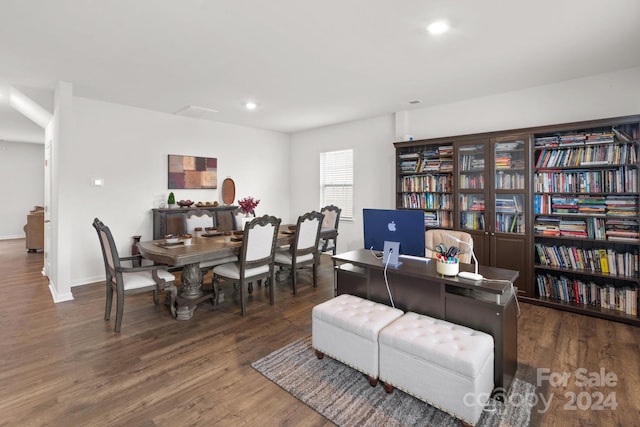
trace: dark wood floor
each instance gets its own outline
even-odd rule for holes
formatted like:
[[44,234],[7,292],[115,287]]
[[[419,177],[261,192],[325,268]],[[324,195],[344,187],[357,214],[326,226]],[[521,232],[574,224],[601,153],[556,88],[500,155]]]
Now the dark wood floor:
[[[26,253],[23,240],[0,241],[0,290],[4,296],[0,301],[0,426],[181,426],[188,425],[257,426],[288,425],[323,426],[331,423],[252,369],[250,363],[294,340],[311,334],[311,307],[333,296],[330,257],[323,256],[319,288],[301,285],[297,296],[291,296],[288,283],[276,284],[276,306],[270,306],[264,288],[256,290],[248,304],[248,317],[240,317],[237,300],[230,289],[226,289],[224,301],[213,310],[199,309],[191,321],[180,322],[171,319],[164,305],[154,306],[150,294],[127,296],[122,333],[113,333],[113,321],[104,322],[104,283],[73,288],[74,301],[53,304],[46,279],[40,274],[44,255]],[[545,368],[554,373],[574,373],[579,367],[591,372],[606,371],[617,375],[617,386],[579,387],[573,374],[565,386],[552,387],[544,381],[537,391],[552,399],[550,409],[542,414],[533,409],[532,426],[640,426],[640,330],[635,327],[522,303],[522,315],[519,320],[519,346],[520,375],[536,384],[536,368]],[[577,409],[598,404],[599,393],[608,398],[602,410]],[[580,397],[571,411],[570,392]],[[611,396],[615,396],[618,408],[610,409]],[[301,282],[310,283],[307,275]]]

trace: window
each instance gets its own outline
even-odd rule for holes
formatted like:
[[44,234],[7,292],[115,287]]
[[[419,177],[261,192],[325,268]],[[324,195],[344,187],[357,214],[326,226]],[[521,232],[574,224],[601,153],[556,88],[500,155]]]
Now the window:
[[340,219],[353,219],[353,149],[320,153],[320,180],[321,206],[334,205],[341,209]]

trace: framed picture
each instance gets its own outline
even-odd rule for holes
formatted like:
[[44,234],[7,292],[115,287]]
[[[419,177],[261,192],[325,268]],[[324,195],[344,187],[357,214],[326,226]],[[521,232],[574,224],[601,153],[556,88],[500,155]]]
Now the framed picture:
[[168,189],[217,189],[217,158],[212,158],[178,155],[168,155]]

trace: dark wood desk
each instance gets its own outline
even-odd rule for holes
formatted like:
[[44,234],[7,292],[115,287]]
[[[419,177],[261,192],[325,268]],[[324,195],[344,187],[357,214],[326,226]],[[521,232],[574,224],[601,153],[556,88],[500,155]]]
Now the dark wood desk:
[[[509,282],[513,283],[519,275],[517,271],[481,266],[478,271],[486,278],[503,280],[505,282],[476,282],[456,277],[446,277],[437,273],[435,260],[426,259],[422,261],[402,258],[400,267],[387,269],[388,285],[396,307],[406,311],[410,311],[442,319],[488,333],[493,336],[495,348],[494,368],[494,380],[496,392],[509,389],[517,370],[517,307],[512,286]],[[351,294],[391,306],[384,276],[384,266],[381,259],[377,259],[370,250],[360,249],[333,256],[335,294]],[[461,264],[461,271],[473,271],[473,265]]]

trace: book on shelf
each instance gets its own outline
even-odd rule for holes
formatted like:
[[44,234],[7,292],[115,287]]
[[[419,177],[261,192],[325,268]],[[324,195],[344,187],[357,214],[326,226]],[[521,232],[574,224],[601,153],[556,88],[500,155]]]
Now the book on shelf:
[[398,155],[398,158],[401,159],[416,159],[420,157],[420,153],[416,152],[412,152],[410,153],[402,153]]
[[453,145],[442,145],[438,147],[438,154],[442,157],[452,157],[454,149],[453,150]]
[[612,131],[614,134],[619,140],[628,142],[633,140],[633,136],[629,134],[623,130],[618,129],[614,126],[613,128],[612,126]]
[[601,269],[602,273],[607,274],[610,272],[609,269],[606,249],[602,248],[597,250],[598,251],[600,262]]
[[525,143],[523,140],[517,140],[515,141],[504,142],[496,143],[495,146],[495,151],[514,151],[523,148]]

